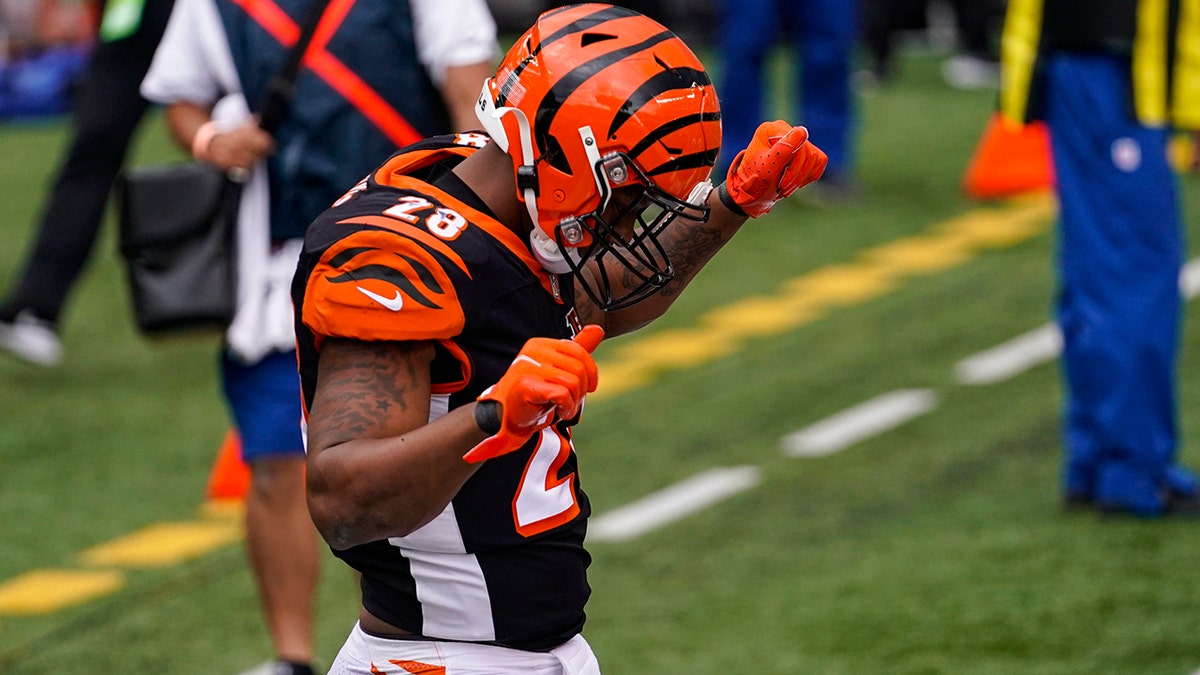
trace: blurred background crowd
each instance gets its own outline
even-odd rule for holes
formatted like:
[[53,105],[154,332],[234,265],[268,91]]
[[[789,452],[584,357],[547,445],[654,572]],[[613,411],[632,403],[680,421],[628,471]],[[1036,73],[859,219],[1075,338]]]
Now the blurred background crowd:
[[[59,114],[69,110],[73,88],[84,69],[100,17],[99,3],[88,0],[0,0],[0,118],[25,118]],[[856,76],[860,84],[877,84],[892,76],[893,49],[909,45],[947,52],[943,75],[949,85],[962,88],[994,87],[997,77],[997,43],[1004,10],[1004,0],[860,0],[862,63]],[[623,4],[655,18],[697,47],[716,46],[718,39],[720,4],[717,0],[635,0]],[[541,11],[566,3],[543,0],[488,0],[502,36],[519,34]]]

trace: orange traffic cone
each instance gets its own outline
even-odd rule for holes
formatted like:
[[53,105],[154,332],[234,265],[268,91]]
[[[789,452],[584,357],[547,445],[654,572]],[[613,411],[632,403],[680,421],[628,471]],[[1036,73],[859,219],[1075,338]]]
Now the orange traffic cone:
[[1025,193],[1050,189],[1055,183],[1047,129],[1044,124],[1037,122],[1023,125],[1004,118],[1000,113],[994,113],[988,122],[964,176],[963,191],[973,199],[996,199],[1014,196]]
[[229,429],[221,446],[215,463],[210,474],[207,491],[208,500],[243,500],[248,492],[250,481],[250,470],[241,457],[241,441],[235,430]]

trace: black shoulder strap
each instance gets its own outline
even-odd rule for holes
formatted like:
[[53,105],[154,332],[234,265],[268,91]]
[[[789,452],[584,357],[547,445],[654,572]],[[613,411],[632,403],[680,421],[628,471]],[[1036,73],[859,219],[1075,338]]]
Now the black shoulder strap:
[[299,70],[300,64],[318,25],[330,0],[313,0],[307,11],[298,39],[291,49],[283,66],[269,84],[264,99],[259,108],[259,126],[271,134],[282,119],[293,94],[293,85]]

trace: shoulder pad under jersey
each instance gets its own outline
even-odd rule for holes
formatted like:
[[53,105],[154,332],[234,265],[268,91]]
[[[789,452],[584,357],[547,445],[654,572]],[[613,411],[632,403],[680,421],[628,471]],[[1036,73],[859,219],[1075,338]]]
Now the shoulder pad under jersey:
[[451,161],[455,163],[469,156],[489,141],[487,135],[477,132],[467,132],[455,134],[433,137],[406,147],[393,155],[370,176],[379,185],[390,185],[394,176],[413,175],[430,166],[439,162]]
[[466,274],[465,264],[449,246],[417,228],[372,228],[353,231],[326,249],[308,277],[301,315],[303,323],[319,336],[348,338],[369,341],[391,341],[448,339],[461,333],[465,322],[464,313],[444,261]]

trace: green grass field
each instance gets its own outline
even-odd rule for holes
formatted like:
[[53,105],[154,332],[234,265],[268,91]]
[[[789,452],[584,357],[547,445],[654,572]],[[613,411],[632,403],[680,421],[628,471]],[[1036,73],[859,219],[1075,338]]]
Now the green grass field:
[[[1184,675],[1200,667],[1200,523],[1112,520],[1059,510],[1057,486],[1060,388],[1057,367],[1048,363],[999,384],[967,387],[954,380],[955,362],[1047,323],[1053,290],[1053,229],[1048,222],[1042,234],[1009,247],[989,249],[936,273],[908,276],[891,291],[835,310],[778,335],[748,339],[732,354],[694,367],[667,371],[651,384],[592,402],[577,435],[585,485],[598,515],[715,466],[757,465],[763,480],[754,488],[630,542],[595,544],[587,635],[608,674],[802,673],[1145,674]],[[201,337],[150,342],[134,332],[111,224],[64,317],[65,361],[50,371],[0,357],[0,584],[36,569],[79,569],[81,551],[155,523],[197,520],[208,472],[227,425],[216,383],[216,341]],[[862,99],[860,159],[864,196],[836,208],[787,203],[767,220],[749,225],[657,326],[600,347],[600,362],[613,361],[621,348],[664,329],[693,327],[704,312],[748,296],[773,294],[786,279],[850,261],[866,249],[925,232],[933,225],[982,207],[961,197],[958,182],[992,104],[993,93],[958,93],[941,84],[937,57],[907,55],[897,84]],[[18,675],[49,672],[210,674],[239,672],[271,656],[242,550],[230,545],[183,563],[123,571],[124,587],[94,600],[41,615],[0,614],[0,672]],[[65,125],[0,126],[0,283],[9,284],[30,237],[30,225],[64,142]],[[781,436],[877,395],[916,386],[938,393],[936,411],[831,456],[793,460],[780,452]],[[328,665],[355,618],[357,597],[349,571],[327,555],[320,598],[318,640],[321,663]],[[1191,310],[1184,333],[1180,403],[1183,456],[1200,466],[1200,312]],[[158,117],[140,135],[137,162],[174,157]],[[1184,179],[1191,241],[1200,229],[1200,179]]]

